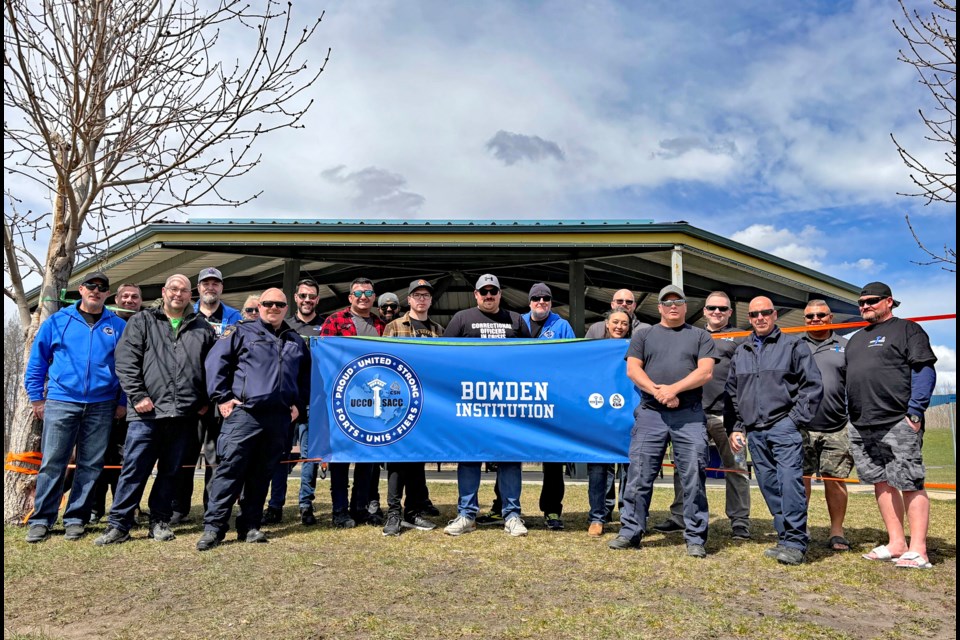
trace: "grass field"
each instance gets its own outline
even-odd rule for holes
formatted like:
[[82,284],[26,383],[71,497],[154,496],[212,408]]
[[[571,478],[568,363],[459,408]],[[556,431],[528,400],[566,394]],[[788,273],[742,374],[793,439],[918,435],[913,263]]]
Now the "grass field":
[[[289,507],[283,524],[266,528],[271,544],[250,546],[232,541],[202,555],[193,549],[202,527],[198,524],[176,527],[177,539],[165,544],[148,540],[144,529],[135,530],[133,541],[103,550],[92,545],[93,534],[76,544],[63,541],[62,531],[39,546],[23,543],[23,529],[6,527],[4,541],[4,638],[20,638],[338,638],[825,638],[956,638],[956,501],[933,500],[930,533],[932,571],[908,571],[859,557],[885,538],[872,494],[851,494],[847,532],[857,553],[834,554],[824,549],[827,517],[821,493],[815,494],[811,509],[812,545],[806,565],[787,568],[761,556],[770,544],[771,520],[756,489],[753,493],[754,540],[735,544],[723,514],[723,488],[709,490],[712,520],[706,561],[686,558],[681,537],[651,534],[640,550],[614,552],[605,548],[610,532],[600,542],[586,536],[586,486],[568,485],[564,533],[545,531],[540,517],[528,517],[529,537],[511,538],[495,527],[456,539],[434,532],[409,531],[398,538],[384,538],[377,527],[341,531],[330,529],[328,484],[318,490],[321,526],[302,528]],[[431,482],[431,495],[443,512],[442,523],[455,515],[456,485]],[[655,490],[652,522],[664,518],[672,492],[666,488]],[[540,486],[526,483],[523,497],[529,513],[535,505]],[[483,484],[482,505],[490,505],[492,485]]]

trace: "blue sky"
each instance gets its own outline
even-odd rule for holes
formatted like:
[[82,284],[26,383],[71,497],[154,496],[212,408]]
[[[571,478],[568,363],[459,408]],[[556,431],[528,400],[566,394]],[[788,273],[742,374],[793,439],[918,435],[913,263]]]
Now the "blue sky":
[[[932,162],[945,151],[928,144],[916,110],[932,106],[912,67],[896,60],[901,41],[891,22],[901,17],[896,2],[698,2],[410,3],[387,1],[331,3],[314,46],[315,63],[329,45],[333,58],[312,93],[317,100],[302,131],[271,137],[263,142],[264,160],[252,176],[267,192],[242,214],[251,217],[554,218],[682,220],[857,284],[880,279],[892,285],[904,317],[956,312],[955,274],[913,264],[924,259],[905,226],[904,213],[910,213],[924,239],[934,248],[957,237],[954,209],[896,195],[912,188],[889,134]],[[925,324],[940,355],[942,376],[955,376],[955,321]],[[910,3],[928,12],[929,2]]]
[[[366,2],[295,2],[294,23],[307,24],[322,7],[327,13],[307,55],[314,66],[333,48],[326,71],[308,93],[316,101],[301,130],[269,135],[258,142],[263,164],[226,190],[233,195],[265,194],[239,211],[194,210],[195,217],[322,218],[550,218],[682,220],[854,283],[884,280],[904,304],[897,313],[904,317],[956,312],[955,274],[912,264],[924,259],[905,226],[904,213],[910,213],[923,238],[934,248],[956,239],[955,209],[896,195],[913,187],[890,139],[891,132],[912,151],[935,164],[944,151],[926,143],[917,110],[933,106],[914,69],[896,59],[902,43],[891,22],[903,18],[895,1],[758,2],[745,0],[672,2],[407,2],[382,0]],[[956,321],[925,324],[941,358],[941,376],[955,381]],[[220,40],[223,50],[248,47],[250,34],[233,32]],[[908,4],[929,13],[931,1],[910,0]]]

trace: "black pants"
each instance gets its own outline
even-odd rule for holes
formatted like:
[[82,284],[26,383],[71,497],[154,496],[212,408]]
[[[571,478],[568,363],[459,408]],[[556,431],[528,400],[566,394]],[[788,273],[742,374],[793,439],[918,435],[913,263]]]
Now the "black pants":
[[172,512],[185,515],[190,512],[193,496],[195,471],[201,455],[205,464],[203,502],[204,511],[208,503],[208,488],[213,472],[212,466],[217,465],[217,441],[221,429],[222,419],[212,405],[207,412],[199,418],[196,436],[189,439],[176,479],[171,508]]
[[406,489],[406,499],[403,506],[403,517],[408,520],[421,512],[425,504],[427,497],[424,463],[413,463],[408,462],[404,463],[387,463],[388,485],[388,493],[387,497],[388,509],[388,514],[401,515],[401,499]]
[[350,463],[329,463],[329,469],[331,484],[332,513],[348,513],[358,522],[366,521],[369,517],[367,506],[369,502],[370,488],[374,463],[355,463],[354,468],[354,482],[352,491],[349,491],[349,471]]
[[539,506],[541,511],[544,515],[553,514],[562,514],[563,506],[562,502],[565,494],[564,475],[564,463],[545,463],[542,464],[543,474],[543,481],[539,501]]

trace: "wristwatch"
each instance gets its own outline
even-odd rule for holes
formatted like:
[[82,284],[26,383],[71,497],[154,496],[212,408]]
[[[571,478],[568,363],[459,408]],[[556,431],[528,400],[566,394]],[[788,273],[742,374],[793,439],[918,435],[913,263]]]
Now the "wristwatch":
[[907,418],[911,423],[916,424],[920,424],[922,420],[921,416],[914,414],[909,414],[908,413]]

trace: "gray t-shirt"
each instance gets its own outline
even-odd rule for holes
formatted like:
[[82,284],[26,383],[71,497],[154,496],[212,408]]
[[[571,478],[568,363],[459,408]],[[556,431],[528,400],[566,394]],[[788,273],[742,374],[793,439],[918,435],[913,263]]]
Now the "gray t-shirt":
[[[699,360],[707,358],[716,358],[716,349],[713,339],[705,330],[686,324],[676,328],[670,328],[657,324],[634,333],[626,357],[634,357],[643,361],[643,370],[655,384],[672,384],[684,378],[697,368]],[[686,408],[700,403],[702,398],[702,387],[679,393],[680,408]],[[641,391],[643,408],[659,410],[667,408],[645,393]]]
[[351,312],[352,319],[356,329],[358,336],[380,337],[373,320],[373,316],[371,315],[366,318],[355,314]]

